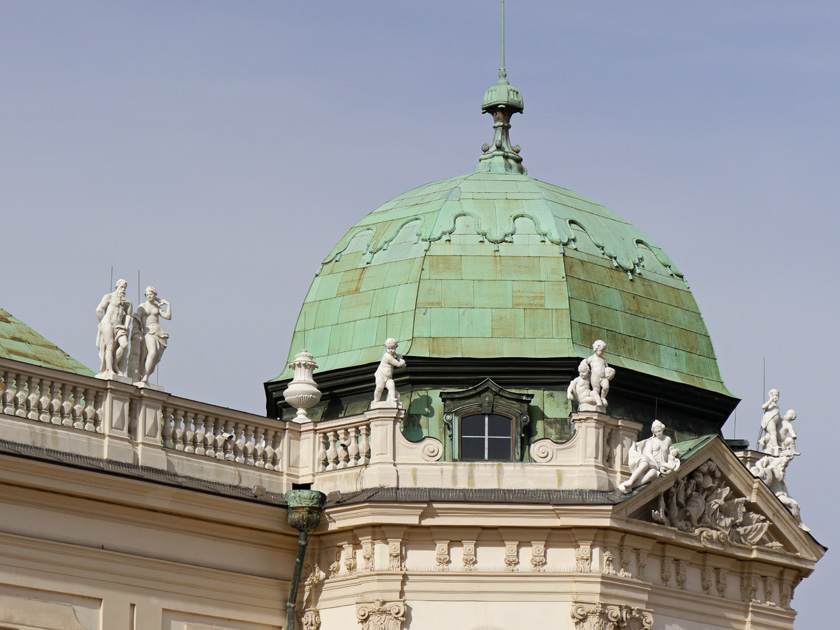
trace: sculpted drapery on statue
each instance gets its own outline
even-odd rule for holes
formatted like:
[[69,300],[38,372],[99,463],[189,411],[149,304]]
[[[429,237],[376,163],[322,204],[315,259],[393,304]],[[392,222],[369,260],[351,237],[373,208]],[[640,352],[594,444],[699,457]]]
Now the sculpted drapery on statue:
[[[169,336],[160,324],[160,319],[171,320],[172,314],[172,308],[168,301],[158,298],[155,287],[150,286],[145,289],[146,301],[138,307],[133,318],[137,334],[133,334],[132,343],[138,343],[140,348],[139,355],[138,376],[140,382],[147,383],[149,377],[154,371],[159,363],[166,348]],[[165,307],[164,311],[161,307]]]
[[96,343],[99,350],[100,362],[100,369],[97,376],[108,378],[115,374],[126,375],[128,350],[128,328],[132,315],[132,304],[126,297],[127,282],[123,279],[119,279],[115,285],[115,291],[104,295],[95,312],[99,321]]
[[577,411],[595,411],[604,413],[608,404],[606,397],[609,391],[610,381],[615,377],[615,370],[611,368],[603,357],[606,344],[603,340],[596,340],[593,344],[593,354],[582,361],[578,368],[579,376],[572,381],[567,390],[567,398],[577,403]]
[[762,405],[763,413],[757,448],[767,454],[756,462],[750,469],[753,474],[764,482],[768,487],[787,508],[796,519],[803,530],[810,531],[801,521],[799,503],[789,495],[785,480],[786,470],[793,458],[799,454],[796,450],[796,440],[797,436],[792,424],[798,414],[793,410],[788,410],[781,418],[778,403],[780,395],[779,390],[771,389],[768,393],[768,401]]
[[630,479],[618,485],[621,493],[629,493],[632,489],[646,484],[663,475],[676,471],[680,466],[679,451],[672,444],[671,438],[665,435],[665,425],[658,420],[654,420],[652,427],[652,437],[634,443],[628,451],[628,465],[631,471]]

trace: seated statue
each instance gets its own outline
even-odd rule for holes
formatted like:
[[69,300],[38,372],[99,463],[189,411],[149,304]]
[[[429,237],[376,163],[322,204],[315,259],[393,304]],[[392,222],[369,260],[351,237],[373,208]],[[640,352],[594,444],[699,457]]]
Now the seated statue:
[[781,456],[767,455],[758,460],[750,470],[756,477],[762,480],[765,484],[787,508],[798,522],[800,528],[806,531],[811,531],[802,523],[799,504],[789,495],[785,480],[786,469],[796,454],[792,451],[784,451]]
[[665,435],[665,425],[658,420],[654,420],[652,427],[652,437],[634,443],[628,453],[628,465],[631,471],[630,479],[618,485],[622,493],[627,494],[635,488],[646,484],[663,475],[676,471],[680,466],[679,451],[672,444],[671,438]]
[[572,381],[567,390],[567,398],[576,403],[579,411],[595,410],[597,403],[597,399],[593,394],[590,385],[590,370],[588,362],[584,360],[580,363],[578,368],[579,376]]

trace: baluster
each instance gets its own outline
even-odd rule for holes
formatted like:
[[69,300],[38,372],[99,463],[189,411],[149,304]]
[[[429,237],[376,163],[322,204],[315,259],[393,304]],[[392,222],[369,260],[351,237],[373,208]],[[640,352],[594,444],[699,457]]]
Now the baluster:
[[173,432],[174,428],[172,422],[172,409],[168,407],[163,407],[161,421],[161,436],[164,448],[172,449],[175,447],[173,439]]
[[8,415],[15,415],[14,403],[17,383],[15,376],[12,372],[5,371],[3,377],[3,386],[4,386],[2,398],[3,404],[3,414]]
[[338,462],[338,452],[336,448],[337,442],[337,434],[333,431],[327,432],[328,440],[328,446],[327,453],[328,463],[326,467],[327,471],[335,470]]
[[348,445],[347,449],[349,456],[349,460],[348,467],[354,467],[359,465],[359,456],[360,452],[358,443],[357,432],[357,428],[352,426],[349,430]]
[[271,444],[272,445],[271,449],[272,451],[270,463],[268,463],[266,467],[279,472],[282,468],[281,460],[282,450],[282,441],[284,433],[282,429],[277,429],[274,433]]
[[205,436],[205,415],[200,413],[195,415],[195,431],[193,443],[194,444],[193,451],[196,455],[205,455],[205,448],[204,444]]
[[37,380],[34,376],[30,376],[28,380],[28,395],[26,401],[27,417],[28,419],[37,421],[39,418],[39,397],[37,391]]
[[174,414],[173,435],[173,439],[175,446],[175,450],[184,451],[184,436],[185,430],[183,426],[184,411],[180,409],[175,409]]
[[248,465],[255,465],[254,456],[255,445],[253,441],[254,435],[254,427],[248,424],[245,428],[244,445],[244,462]]
[[349,457],[347,449],[347,433],[346,429],[339,429],[338,434],[339,439],[338,446],[338,456],[339,462],[337,468],[342,469],[346,468]]
[[72,426],[77,429],[82,430],[84,429],[84,423],[83,414],[84,408],[82,404],[82,388],[77,386],[73,387]]
[[326,434],[322,433],[317,434],[318,438],[319,448],[317,458],[318,466],[317,471],[322,472],[327,470],[328,461],[327,450],[329,443]]
[[265,468],[265,463],[264,458],[266,447],[264,440],[266,429],[258,426],[256,429],[254,440],[254,451],[253,455],[254,459],[254,465],[259,468]]
[[95,424],[96,410],[94,404],[94,393],[92,389],[86,388],[84,390],[84,406],[83,413],[84,419],[83,430],[91,432],[95,432],[96,429]]
[[43,423],[50,423],[51,418],[50,409],[50,405],[52,401],[52,395],[54,392],[48,392],[49,384],[49,379],[41,378],[39,386],[39,391],[40,397],[38,401],[39,412],[39,421]]
[[233,432],[234,428],[233,421],[227,420],[225,424],[224,448],[223,457],[226,461],[234,461],[235,457],[233,451],[233,444],[235,440],[235,436]]
[[73,409],[73,405],[72,386],[66,384],[62,384],[61,393],[61,425],[68,427],[72,427],[73,425],[72,413]]
[[95,392],[94,401],[94,415],[95,433],[104,434],[104,414],[103,403],[105,392],[103,391]]
[[60,383],[56,381],[52,381],[50,387],[50,401],[49,406],[50,422],[55,425],[62,425],[62,402],[64,390],[64,386]]
[[195,449],[193,444],[193,440],[195,436],[194,423],[194,412],[186,412],[186,416],[184,422],[184,453],[194,453]]
[[206,416],[205,425],[206,429],[205,440],[205,454],[207,457],[214,458],[216,457],[216,418],[210,416]]
[[367,465],[370,461],[371,448],[370,444],[369,427],[367,424],[360,427],[361,438],[360,436],[360,465]]
[[243,423],[239,422],[235,424],[234,432],[235,436],[235,441],[233,445],[234,453],[234,461],[241,464],[245,462],[244,451],[244,428]]
[[15,409],[14,416],[25,418],[27,414],[26,411],[27,395],[26,388],[26,382],[22,374],[16,374],[16,383],[15,404],[14,402]]

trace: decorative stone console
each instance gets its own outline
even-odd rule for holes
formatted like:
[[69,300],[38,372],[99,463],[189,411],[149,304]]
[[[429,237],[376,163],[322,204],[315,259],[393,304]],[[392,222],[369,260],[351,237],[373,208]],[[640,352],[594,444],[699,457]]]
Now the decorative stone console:
[[630,474],[626,462],[629,449],[636,439],[643,426],[637,422],[612,417],[606,414],[597,412],[579,412],[571,415],[575,433],[569,441],[559,444],[547,439],[539,440],[530,445],[531,458],[537,463],[563,466],[564,479],[562,486],[567,487],[612,490]]

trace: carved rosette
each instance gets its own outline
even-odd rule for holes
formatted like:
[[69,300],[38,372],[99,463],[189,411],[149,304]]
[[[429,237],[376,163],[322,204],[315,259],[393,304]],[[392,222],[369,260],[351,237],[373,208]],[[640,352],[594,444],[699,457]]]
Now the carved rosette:
[[624,605],[605,604],[598,602],[593,604],[573,603],[571,614],[576,630],[649,630],[653,624],[653,617],[652,612],[641,608]]
[[370,571],[374,570],[375,564],[375,547],[372,540],[365,540],[362,545],[362,556],[364,563],[364,571]]
[[380,599],[377,599],[372,602],[363,602],[357,603],[356,614],[358,622],[362,625],[362,630],[400,630],[405,619],[406,607],[405,603],[401,601],[387,602]]
[[575,572],[588,573],[591,571],[591,549],[590,545],[582,545],[577,549],[575,551]]
[[388,546],[389,552],[389,571],[400,571],[404,570],[404,564],[403,559],[402,546],[400,541],[391,541]]
[[463,542],[463,565],[464,571],[472,572],[476,570],[477,560],[475,546],[475,542]]
[[519,560],[518,553],[518,542],[510,542],[505,544],[505,570],[509,572],[514,572],[518,571]]
[[449,550],[449,542],[441,542],[436,544],[436,558],[435,556],[436,569],[440,571],[448,571],[451,560]]
[[531,551],[531,560],[532,570],[535,572],[544,572],[546,564],[545,544],[541,542],[537,542],[532,544]]

